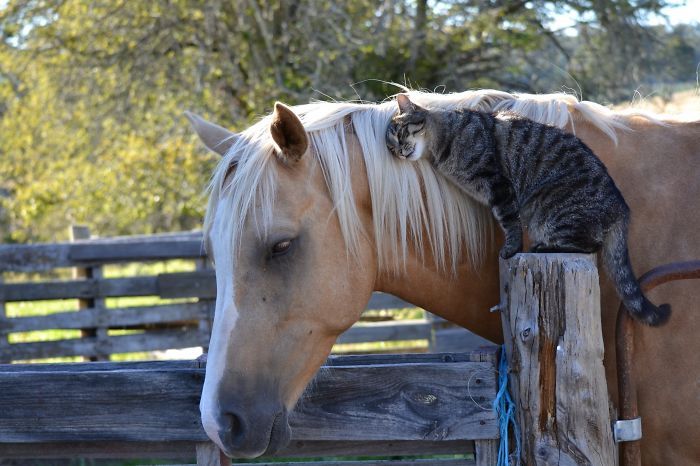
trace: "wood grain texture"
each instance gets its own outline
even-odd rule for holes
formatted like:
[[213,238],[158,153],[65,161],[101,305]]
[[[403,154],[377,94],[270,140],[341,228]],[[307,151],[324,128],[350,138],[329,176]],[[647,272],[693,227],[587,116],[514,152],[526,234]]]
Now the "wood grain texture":
[[140,237],[129,239],[93,240],[71,243],[36,244],[30,245],[0,245],[0,271],[33,272],[44,271],[59,267],[89,266],[112,263],[163,260],[178,258],[199,258],[205,256],[201,240],[194,240],[189,237],[172,237],[155,236],[151,237]]
[[[470,459],[432,459],[416,459],[394,460],[357,460],[353,461],[331,460],[308,462],[284,462],[262,463],[254,463],[258,466],[475,466],[476,463]],[[235,459],[233,464],[236,464]]]
[[[492,438],[497,436],[494,414],[490,407],[493,399],[489,397],[495,390],[495,375],[489,363],[454,363],[445,365],[425,364],[342,367],[322,372],[313,385],[317,389],[303,396],[290,418],[295,436],[320,440],[362,439],[369,440],[450,440]],[[355,424],[359,432],[348,432],[349,424]]]
[[10,318],[5,321],[0,321],[0,331],[8,331],[17,332],[50,329],[81,329],[95,327],[122,328],[130,328],[145,327],[157,324],[179,322],[186,324],[192,324],[207,317],[209,312],[209,303],[200,302],[122,308],[90,308],[77,311],[63,312],[42,316]]
[[453,328],[441,328],[433,329],[433,343],[431,349],[434,352],[469,352],[474,351],[484,346],[495,344],[475,334],[466,329],[459,327]]
[[[495,346],[481,348],[477,351],[470,353],[414,354],[389,354],[357,355],[331,355],[322,366],[326,369],[344,366],[351,366],[415,364],[433,364],[467,362],[488,362],[494,367],[496,366],[499,347]],[[207,354],[193,360],[174,360],[160,361],[120,362],[73,363],[51,364],[0,364],[0,373],[14,372],[82,372],[131,370],[157,370],[206,368]]]
[[374,292],[371,297],[366,307],[367,310],[396,309],[417,307],[416,306],[388,293]]
[[397,321],[379,322],[368,324],[355,325],[339,336],[336,343],[355,343],[360,342],[383,341],[415,340],[420,339],[429,339],[431,335],[431,326],[426,320],[404,320],[402,321]]
[[[196,442],[191,441],[151,442],[140,441],[134,442],[123,442],[107,441],[91,442],[72,442],[0,443],[0,458],[9,459],[34,458],[36,459],[81,457],[98,459],[117,458],[186,459],[195,457]],[[334,456],[355,456],[359,455],[376,456],[397,455],[466,454],[474,451],[474,442],[470,441],[376,441],[372,442],[362,441],[306,441],[296,440],[286,448],[273,456],[282,458],[291,457]]]
[[523,460],[527,465],[615,465],[617,456],[611,432],[606,381],[602,362],[603,356],[598,275],[593,256],[566,254],[520,254],[507,261],[501,261],[501,298],[506,351],[510,367],[511,392],[518,407],[518,420],[522,430]]
[[[6,349],[9,344],[8,337],[7,333],[8,321],[6,313],[6,308],[5,303],[0,297],[0,363],[8,363],[12,361],[6,353]],[[3,282],[4,280],[2,275],[0,272],[0,287],[3,286]]]
[[[291,417],[294,440],[364,441],[411,440],[466,440],[497,437],[495,414],[488,408],[495,395],[495,376],[493,363],[455,363],[387,365],[383,367],[367,366],[340,366],[321,371],[313,391],[306,395]],[[203,369],[136,370],[121,369],[97,371],[12,371],[0,373],[0,442],[115,441],[136,441],[147,439],[154,441],[207,441],[199,420],[198,404],[204,373]]]
[[73,339],[10,344],[4,350],[4,356],[13,361],[63,356],[88,356],[92,355],[164,350],[175,348],[184,348],[201,346],[209,341],[209,335],[198,332],[197,326],[173,330],[148,330],[142,333],[125,335],[113,335],[102,341],[89,337]]
[[487,440],[479,440],[475,441],[475,466],[495,466],[498,460],[499,440],[489,439]]
[[[104,352],[104,343],[108,336],[106,327],[96,322],[92,327],[81,327],[81,336],[95,339],[94,354],[88,356],[90,361],[100,361],[109,360],[109,354]],[[73,278],[81,279],[97,279],[103,277],[103,271],[101,265],[96,265],[89,267],[75,267],[73,270]],[[89,308],[104,312],[105,306],[105,298],[78,299],[78,309],[85,309]],[[72,243],[78,240],[88,240],[90,236],[89,228],[85,226],[72,225],[70,229],[70,239]]]

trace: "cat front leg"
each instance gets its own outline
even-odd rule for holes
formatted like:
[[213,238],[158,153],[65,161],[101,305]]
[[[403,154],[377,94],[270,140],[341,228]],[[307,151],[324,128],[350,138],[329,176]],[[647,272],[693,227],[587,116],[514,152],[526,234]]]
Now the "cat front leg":
[[508,259],[517,253],[522,251],[523,244],[522,239],[522,227],[519,212],[519,208],[514,191],[511,184],[504,177],[503,182],[497,183],[493,186],[490,201],[491,208],[494,216],[503,230],[505,235],[504,245],[499,254],[501,258]]

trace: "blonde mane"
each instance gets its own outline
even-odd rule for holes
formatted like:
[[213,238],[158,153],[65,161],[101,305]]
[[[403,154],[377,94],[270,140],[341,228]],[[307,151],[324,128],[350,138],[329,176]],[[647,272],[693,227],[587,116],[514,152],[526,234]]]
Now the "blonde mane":
[[[341,102],[319,102],[293,107],[309,135],[313,154],[322,169],[349,255],[355,257],[362,231],[352,191],[346,131],[347,116],[360,143],[366,168],[372,202],[375,240],[380,271],[392,273],[401,270],[411,246],[422,252],[427,244],[439,269],[453,269],[467,254],[473,266],[480,264],[493,224],[488,210],[460,192],[453,184],[444,182],[428,162],[406,163],[391,157],[385,145],[385,130],[396,109],[394,100],[376,104]],[[273,151],[274,145],[269,133],[271,116],[267,116],[240,134],[214,172],[205,222],[205,238],[211,232],[216,211],[221,209],[227,213],[227,221],[215,233],[230,238],[231,247],[236,248],[247,219],[251,213],[259,235],[264,237],[270,225],[277,180]],[[626,128],[625,117],[593,102],[580,102],[573,96],[565,94],[532,95],[490,90],[478,90],[452,94],[440,94],[410,91],[410,98],[423,107],[448,109],[467,108],[484,111],[508,110],[542,123],[575,130],[575,124],[584,121],[595,126],[616,142],[616,131]],[[237,167],[232,176],[227,175],[233,162]]]

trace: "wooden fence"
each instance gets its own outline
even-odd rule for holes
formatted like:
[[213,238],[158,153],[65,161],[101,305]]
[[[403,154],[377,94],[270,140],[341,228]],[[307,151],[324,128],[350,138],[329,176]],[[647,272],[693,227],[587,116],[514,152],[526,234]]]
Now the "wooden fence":
[[[112,354],[207,346],[212,322],[216,288],[214,272],[208,265],[202,246],[200,232],[96,239],[86,239],[88,235],[84,229],[73,228],[74,241],[69,243],[22,245],[0,245],[0,362],[67,356],[81,356],[93,360],[105,360]],[[387,341],[427,340],[432,351],[468,351],[487,342],[462,329],[451,329],[441,319],[423,319],[371,322],[361,322],[339,337],[339,344]],[[149,263],[174,260],[189,261],[192,271],[110,278],[104,268],[111,264]],[[5,303],[47,301],[64,300],[66,310],[33,316],[8,316],[5,309]],[[8,339],[13,333],[39,331],[51,329],[67,329],[80,331],[76,337],[51,341],[9,343]],[[375,292],[368,305],[367,310],[405,308],[414,306],[390,295]],[[130,298],[135,297],[157,297],[152,305],[130,305],[106,306],[111,298]]]
[[[419,459],[392,461],[371,460],[360,464],[463,466],[493,466],[498,442],[497,420],[491,406],[496,394],[496,347],[472,353],[354,356],[334,356],[327,361],[328,370],[321,370],[313,387],[290,416],[293,436],[290,446],[274,456],[281,457],[475,454],[475,459]],[[200,424],[198,404],[205,371],[198,361],[153,361],[137,363],[102,362],[49,365],[0,365],[0,458],[158,458],[191,461],[196,457],[199,465],[217,466],[227,463],[208,440]],[[332,460],[323,464],[338,466],[358,463]]]
[[[291,445],[277,456],[292,457],[356,455],[416,455],[475,452],[475,458],[383,461],[370,460],[369,464],[465,466],[496,464],[499,426],[492,406],[497,390],[496,368],[497,348],[493,346],[471,353],[354,356],[332,357],[290,417],[293,435]],[[510,380],[523,446],[521,460],[528,465],[570,464],[615,465],[616,448],[611,433],[606,384],[602,362],[603,351],[597,271],[591,256],[556,254],[525,254],[501,263],[501,304]],[[53,365],[0,365],[0,457],[19,458],[87,456],[98,457],[196,457],[199,465],[218,466],[230,463],[206,437],[200,425],[198,407],[204,369],[199,362],[100,363]],[[343,460],[321,464],[344,466],[354,463]]]

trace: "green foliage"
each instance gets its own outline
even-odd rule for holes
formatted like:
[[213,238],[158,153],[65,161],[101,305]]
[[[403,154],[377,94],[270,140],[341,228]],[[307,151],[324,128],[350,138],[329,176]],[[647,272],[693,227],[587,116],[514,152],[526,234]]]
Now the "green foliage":
[[[698,28],[680,27],[672,30],[642,26],[646,14],[660,11],[667,0],[539,0],[401,1],[284,1],[238,0],[227,2],[184,0],[127,1],[43,0],[8,0],[0,11],[0,241],[65,240],[69,224],[82,223],[100,236],[190,229],[199,226],[204,207],[203,191],[217,158],[203,152],[181,114],[190,109],[237,130],[271,109],[275,99],[297,104],[315,98],[379,100],[398,90],[382,81],[393,81],[431,89],[442,86],[449,91],[480,87],[543,91],[580,87],[586,98],[614,101],[626,98],[651,76],[660,81],[692,80],[698,58]],[[551,18],[564,11],[580,13],[576,38],[551,30]]]

